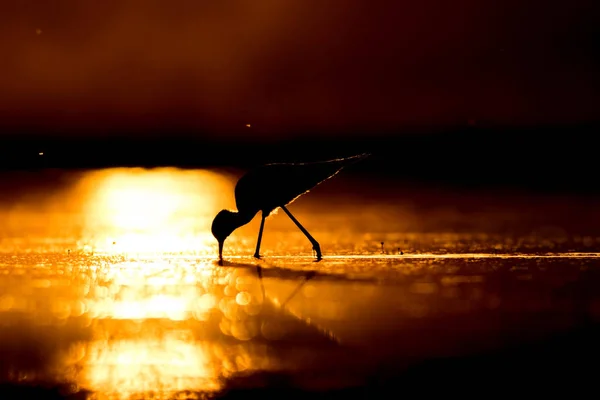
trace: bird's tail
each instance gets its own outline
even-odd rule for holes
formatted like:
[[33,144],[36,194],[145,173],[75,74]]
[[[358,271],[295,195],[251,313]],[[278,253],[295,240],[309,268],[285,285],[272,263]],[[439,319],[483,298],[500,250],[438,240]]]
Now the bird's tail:
[[338,161],[344,162],[346,165],[350,165],[360,161],[371,156],[373,154],[369,153],[363,153],[356,155],[347,157],[339,159]]
[[353,156],[347,157],[349,159],[357,159],[357,161],[368,157],[372,155],[371,153],[364,153]]
[[334,168],[338,171],[342,169],[350,166],[370,156],[370,153],[364,153],[356,155],[342,158],[340,158],[326,161],[322,162],[316,164],[327,164]]
[[335,165],[339,168],[343,168],[350,165],[354,164],[372,155],[369,153],[363,153],[357,155],[346,157],[334,159],[330,159],[326,161],[321,161],[313,162],[313,164],[324,164]]

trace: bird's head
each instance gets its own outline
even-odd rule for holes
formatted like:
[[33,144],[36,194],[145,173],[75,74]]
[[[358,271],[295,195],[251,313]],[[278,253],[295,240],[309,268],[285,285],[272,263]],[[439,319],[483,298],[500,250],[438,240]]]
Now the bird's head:
[[226,238],[231,235],[234,230],[239,227],[237,213],[229,210],[224,209],[219,212],[215,217],[212,223],[211,231],[213,235],[217,240],[219,244],[219,260],[223,261],[222,260],[222,256],[223,244]]

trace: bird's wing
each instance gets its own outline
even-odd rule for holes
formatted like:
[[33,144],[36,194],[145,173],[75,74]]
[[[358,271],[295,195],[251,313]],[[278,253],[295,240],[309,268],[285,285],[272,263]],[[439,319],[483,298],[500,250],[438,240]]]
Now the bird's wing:
[[277,207],[288,204],[309,190],[338,173],[344,167],[363,159],[365,154],[347,158],[318,162],[293,164],[287,163],[277,163],[264,165],[249,172],[240,179],[236,185],[235,194],[238,211],[254,211],[263,210],[270,211]]

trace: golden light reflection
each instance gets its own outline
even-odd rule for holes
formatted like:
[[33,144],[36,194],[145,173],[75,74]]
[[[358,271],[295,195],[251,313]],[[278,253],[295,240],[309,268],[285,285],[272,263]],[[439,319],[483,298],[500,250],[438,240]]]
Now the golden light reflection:
[[206,345],[194,342],[184,336],[174,334],[163,338],[140,339],[95,342],[89,349],[88,358],[92,362],[85,372],[84,385],[94,388],[94,390],[107,394],[117,393],[120,398],[126,398],[134,394],[149,393],[167,394],[193,390],[208,392],[220,389],[217,373],[214,362],[210,357]]
[[174,168],[147,169],[129,169],[112,169],[93,172],[86,176],[82,184],[86,198],[84,210],[86,237],[93,238],[91,246],[96,252],[123,253],[178,252],[213,253],[216,243],[210,232],[210,224],[215,214],[222,208],[232,205],[232,194],[235,181],[224,175],[209,170],[196,170],[186,171]]
[[102,272],[98,284],[90,288],[89,295],[85,301],[86,308],[92,318],[99,319],[107,318],[139,320],[153,318],[181,321],[191,318],[201,318],[215,307],[214,295],[209,292],[211,286],[209,265],[204,265],[182,269],[167,262],[145,263],[121,263],[119,268],[114,267]]
[[133,395],[154,393],[163,397],[185,391],[211,392],[220,390],[224,378],[249,369],[268,368],[271,362],[264,354],[264,344],[258,346],[249,340],[259,335],[264,301],[256,274],[253,270],[217,268],[208,262],[198,263],[194,260],[178,259],[172,263],[165,259],[157,261],[113,263],[97,270],[83,300],[86,316],[92,320],[95,339],[86,345],[81,384],[93,391],[112,395],[116,398],[128,398]]

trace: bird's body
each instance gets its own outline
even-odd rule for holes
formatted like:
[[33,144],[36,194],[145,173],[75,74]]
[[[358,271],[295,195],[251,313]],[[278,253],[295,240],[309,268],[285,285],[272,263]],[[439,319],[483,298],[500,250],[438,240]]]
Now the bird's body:
[[256,213],[260,211],[268,215],[278,207],[289,204],[302,195],[324,181],[334,176],[345,166],[357,160],[353,157],[320,162],[304,163],[277,163],[264,165],[249,172],[240,178],[235,188],[235,197],[237,209],[241,213]]
[[321,259],[319,245],[289,212],[285,207],[306,192],[335,175],[343,168],[365,158],[369,154],[362,154],[356,156],[319,162],[301,163],[275,163],[262,166],[250,171],[240,178],[235,187],[235,199],[238,212],[223,210],[216,216],[212,226],[212,232],[219,242],[219,256],[222,260],[222,245],[224,241],[235,229],[250,222],[258,212],[262,212],[262,220],[255,257],[260,257],[258,253],[264,225],[264,219],[280,206],[310,240],[317,251],[317,257]]

